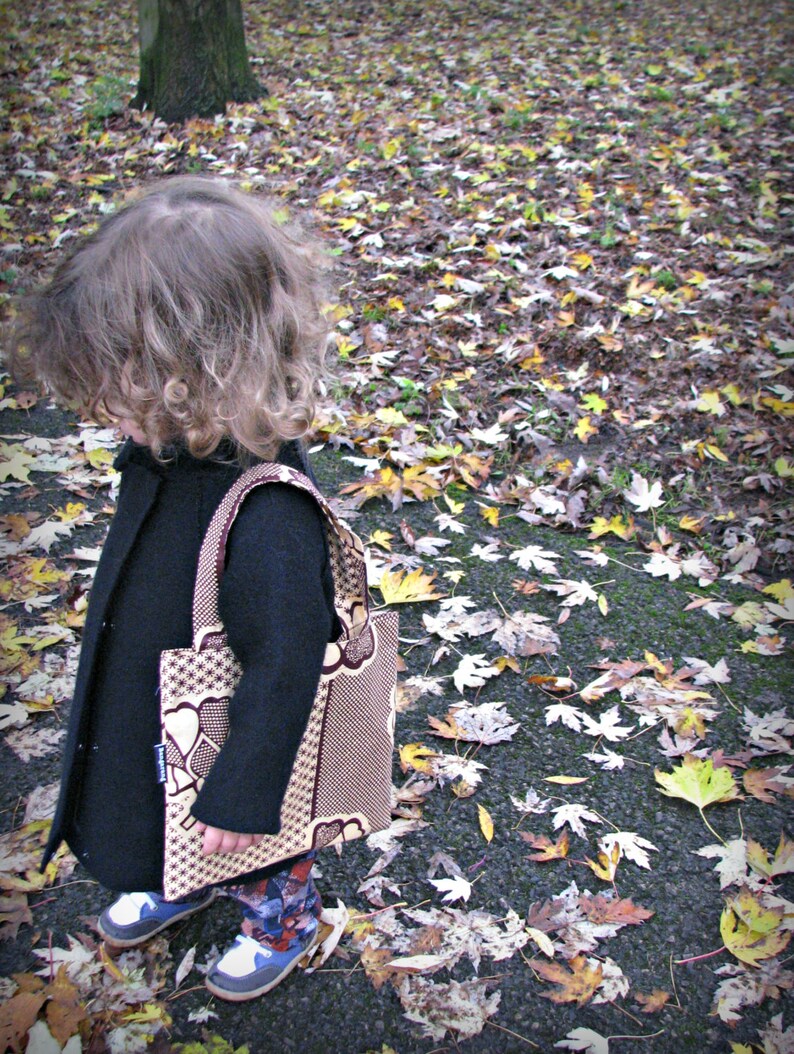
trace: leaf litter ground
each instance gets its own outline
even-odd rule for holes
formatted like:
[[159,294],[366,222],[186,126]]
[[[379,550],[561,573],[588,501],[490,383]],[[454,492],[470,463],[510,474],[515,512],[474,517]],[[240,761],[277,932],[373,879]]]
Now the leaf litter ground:
[[376,1051],[568,1049],[787,1050],[792,1022],[779,1016],[789,988],[791,842],[780,834],[791,790],[790,553],[792,299],[784,227],[791,214],[788,116],[792,71],[783,4],[541,5],[376,5],[333,12],[324,5],[247,6],[249,46],[270,96],[219,118],[170,127],[126,108],[135,76],[134,5],[33,3],[7,27],[10,116],[1,219],[6,248],[1,278],[12,294],[36,281],[132,187],[178,171],[233,175],[313,217],[340,265],[341,289],[332,308],[339,377],[316,423],[317,470],[370,548],[373,596],[400,606],[403,662],[393,831],[323,859],[329,949],[346,933],[314,977],[299,976],[250,1008],[208,1001],[199,970],[235,926],[229,904],[189,922],[171,938],[114,960],[97,944],[92,922],[104,894],[64,857],[43,877],[34,868],[46,831],[88,583],[113,504],[112,453],[119,437],[56,413],[37,394],[8,388],[3,399],[3,639],[10,690],[4,698],[3,1035],[17,1050],[54,1040],[60,1049],[166,1049],[192,1038],[207,1049],[269,1050],[276,1027],[282,1049]]

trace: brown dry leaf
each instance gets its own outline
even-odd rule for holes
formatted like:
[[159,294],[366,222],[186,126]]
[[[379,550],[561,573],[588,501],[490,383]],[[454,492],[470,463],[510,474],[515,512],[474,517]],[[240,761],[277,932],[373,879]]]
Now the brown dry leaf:
[[744,789],[751,795],[766,803],[774,804],[776,800],[775,795],[783,795],[789,797],[794,797],[794,779],[785,775],[791,767],[787,765],[780,767],[773,767],[762,769],[747,769],[743,774],[743,781]]
[[33,920],[26,894],[20,891],[5,892],[0,899],[0,940],[16,940],[20,925],[33,925]]
[[39,1012],[47,999],[46,993],[42,990],[36,991],[19,991],[9,1000],[0,1006],[0,1050],[22,1050],[22,1041],[36,1020]]
[[592,998],[603,979],[603,970],[599,963],[594,969],[588,965],[584,955],[580,954],[570,960],[567,967],[561,963],[536,961],[532,963],[533,970],[544,980],[559,986],[555,991],[541,993],[542,996],[560,1004],[573,1002],[582,1007]]
[[405,975],[398,970],[392,969],[388,965],[395,957],[395,953],[390,948],[374,948],[368,945],[361,950],[360,960],[368,979],[377,991],[388,981],[399,982],[400,977]]
[[83,999],[77,987],[69,980],[65,966],[61,966],[53,982],[49,985],[47,990],[50,997],[46,1010],[47,1023],[53,1036],[62,1046],[79,1031],[79,1026],[90,1018],[83,1004]]
[[655,1013],[663,1009],[671,997],[671,994],[663,990],[655,989],[649,994],[636,993],[635,998],[642,1008],[641,1012],[645,1014],[650,1014]]
[[544,835],[535,835],[529,832],[519,832],[520,836],[534,848],[540,850],[540,852],[528,855],[528,859],[535,862],[546,862],[567,857],[569,849],[570,839],[567,830],[563,830],[558,839],[553,841]]
[[579,899],[579,904],[589,921],[596,925],[612,924],[621,926],[630,925],[638,925],[652,917],[655,913],[639,905],[635,905],[630,898],[622,898],[612,899],[604,894],[588,895],[584,894]]

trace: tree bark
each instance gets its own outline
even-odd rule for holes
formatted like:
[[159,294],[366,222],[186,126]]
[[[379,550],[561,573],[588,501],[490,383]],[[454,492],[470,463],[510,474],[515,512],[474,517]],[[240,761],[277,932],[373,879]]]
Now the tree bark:
[[228,101],[246,102],[267,94],[250,69],[245,43],[241,0],[138,0],[139,17],[140,67],[138,91],[131,104],[135,108],[147,108],[168,122],[177,122],[193,116],[210,116],[224,112]]

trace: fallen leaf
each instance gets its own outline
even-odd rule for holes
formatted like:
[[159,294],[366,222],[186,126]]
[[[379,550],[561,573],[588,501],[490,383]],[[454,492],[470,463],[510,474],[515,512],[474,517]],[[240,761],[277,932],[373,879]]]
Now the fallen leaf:
[[566,965],[554,962],[550,963],[535,961],[532,965],[533,970],[544,980],[558,986],[554,991],[541,993],[542,997],[547,998],[558,1004],[572,1002],[581,1007],[591,1000],[603,979],[603,970],[599,964],[594,967],[589,966],[584,955],[577,955]]

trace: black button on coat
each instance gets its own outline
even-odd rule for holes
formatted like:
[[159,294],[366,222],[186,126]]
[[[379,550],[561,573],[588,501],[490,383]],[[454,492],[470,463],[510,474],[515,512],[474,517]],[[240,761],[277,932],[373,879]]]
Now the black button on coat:
[[[162,889],[164,792],[157,780],[154,747],[160,741],[158,680],[160,651],[192,643],[192,598],[200,545],[215,509],[241,471],[239,464],[195,458],[182,451],[162,465],[145,448],[128,441],[115,462],[122,472],[119,498],[91,591],[64,754],[60,794],[44,864],[64,839],[87,870],[104,886],[119,891]],[[211,826],[242,833],[278,833],[281,803],[318,683],[325,646],[335,628],[333,589],[323,517],[312,497],[286,484],[268,484],[253,491],[246,499],[231,531],[219,598],[219,612],[244,673],[230,704],[230,734],[195,803],[194,816]],[[307,472],[305,456],[296,444],[286,444],[278,455],[280,461]]]

